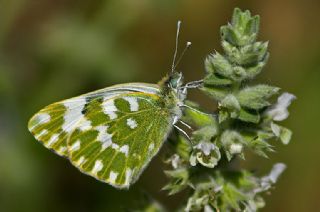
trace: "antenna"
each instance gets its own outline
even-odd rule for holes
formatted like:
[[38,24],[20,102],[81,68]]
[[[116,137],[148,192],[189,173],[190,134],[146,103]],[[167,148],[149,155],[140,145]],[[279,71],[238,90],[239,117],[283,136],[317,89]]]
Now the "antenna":
[[177,23],[176,39],[175,44],[175,49],[173,59],[171,70],[171,72],[174,72],[174,70],[176,66],[175,64],[177,55],[178,47],[179,38],[181,23],[180,19]]
[[175,72],[174,71],[180,62],[183,57],[185,53],[191,45],[192,43],[188,41],[186,44],[186,45],[183,51],[179,57],[177,61],[177,57],[178,50],[179,38],[181,24],[181,21],[179,20],[177,23],[177,29],[176,36],[175,49],[173,59],[171,70],[171,72]]
[[186,45],[183,51],[179,57],[176,63],[173,68],[173,70],[175,70],[177,66],[178,66],[186,51],[188,50],[192,43],[188,41],[186,44]]

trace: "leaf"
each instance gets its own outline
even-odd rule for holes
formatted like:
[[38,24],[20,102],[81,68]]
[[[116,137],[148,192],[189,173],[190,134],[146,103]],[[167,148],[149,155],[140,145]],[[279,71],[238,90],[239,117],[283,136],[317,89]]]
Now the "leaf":
[[266,64],[268,60],[269,56],[269,54],[266,54],[266,55],[263,61],[259,62],[254,66],[249,67],[246,69],[247,77],[248,79],[252,79],[258,75]]
[[248,140],[246,141],[248,146],[252,151],[258,155],[259,155],[263,157],[268,158],[268,155],[267,157],[266,152],[272,152],[273,150],[271,145],[264,140],[258,137],[259,138],[251,139],[253,140]]
[[193,102],[189,101],[187,101],[184,103],[190,107],[188,107],[185,108],[184,113],[183,120],[199,127],[207,126],[211,125],[213,127],[217,127],[217,122],[213,115],[202,111],[199,109],[198,105]]
[[221,205],[221,210],[223,211],[227,211],[227,210],[232,208],[236,210],[240,210],[241,209],[240,207],[241,201],[246,199],[246,195],[239,190],[233,185],[229,183],[226,183],[223,187],[223,195],[221,195],[221,201],[225,204]]
[[221,77],[219,77],[215,74],[213,73],[211,73],[207,75],[204,79],[204,84],[211,86],[222,86],[231,85],[232,83],[233,82],[229,79]]
[[266,100],[270,97],[275,94],[279,91],[279,88],[267,85],[257,85],[255,86],[247,87],[239,91],[239,92],[236,96],[241,106],[252,109],[258,110],[270,105],[270,103]]
[[255,123],[255,124],[259,123],[260,119],[260,116],[258,112],[254,111],[250,111],[243,109],[241,109],[239,113],[238,119],[240,119],[242,121],[246,122]]
[[224,98],[229,94],[229,88],[225,87],[219,87],[209,86],[205,85],[205,87],[201,88],[202,91],[207,94],[211,97],[218,101],[220,101]]

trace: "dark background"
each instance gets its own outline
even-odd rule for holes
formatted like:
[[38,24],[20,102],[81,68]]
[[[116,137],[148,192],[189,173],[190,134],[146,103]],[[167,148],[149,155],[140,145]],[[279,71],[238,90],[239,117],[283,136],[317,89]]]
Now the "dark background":
[[[161,79],[170,69],[172,58],[177,20],[182,20],[181,48],[187,40],[194,43],[178,68],[184,72],[187,81],[196,80],[203,76],[203,62],[206,55],[215,49],[220,51],[219,27],[229,21],[234,7],[249,9],[255,14],[261,14],[261,27],[260,40],[270,40],[271,57],[267,66],[257,80],[275,85],[297,95],[298,99],[290,108],[291,116],[283,123],[294,131],[293,141],[286,147],[274,141],[276,152],[269,154],[271,160],[263,159],[249,153],[242,164],[262,175],[268,171],[274,162],[284,162],[289,166],[270,196],[266,197],[267,205],[263,211],[315,211],[320,208],[320,168],[319,164],[320,150],[319,134],[320,102],[319,94],[320,88],[320,2],[309,0],[300,1],[290,0],[241,1],[205,0],[200,1],[188,0],[107,0],[44,0],[40,1],[22,0],[0,0],[0,207],[0,211],[118,211],[126,207],[132,208],[136,203],[142,191],[146,191],[172,209],[181,201],[181,196],[167,197],[165,192],[159,190],[167,182],[163,174],[161,156],[154,160],[137,183],[128,191],[120,191],[80,173],[66,160],[55,155],[36,142],[27,129],[27,121],[36,112],[44,106],[52,102],[118,83],[137,81],[154,83]],[[214,108],[214,103],[206,99],[204,95],[192,92],[189,98],[202,102],[206,108]]]

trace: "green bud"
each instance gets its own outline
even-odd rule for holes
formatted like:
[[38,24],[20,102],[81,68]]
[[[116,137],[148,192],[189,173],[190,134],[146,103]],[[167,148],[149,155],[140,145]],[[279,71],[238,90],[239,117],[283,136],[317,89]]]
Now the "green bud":
[[216,52],[217,53],[208,56],[205,62],[205,67],[207,72],[210,73],[215,73],[219,74],[224,77],[228,78],[232,78],[231,77],[233,73],[232,65],[229,62],[225,57]]
[[258,110],[270,105],[270,103],[266,100],[270,97],[275,94],[279,91],[279,88],[271,86],[265,85],[255,85],[257,86],[253,86],[245,88],[239,91],[239,92],[236,96],[241,106],[251,109],[253,109]]

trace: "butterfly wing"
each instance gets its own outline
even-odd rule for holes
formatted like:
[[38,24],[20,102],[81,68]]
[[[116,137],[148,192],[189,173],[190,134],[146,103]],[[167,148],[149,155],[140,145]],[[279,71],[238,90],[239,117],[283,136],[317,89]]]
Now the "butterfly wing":
[[95,99],[89,103],[84,115],[72,133],[67,142],[70,161],[83,172],[100,180],[119,188],[127,188],[136,181],[151,159],[156,155],[172,127],[173,118],[169,110],[163,106],[161,98],[156,94],[136,92],[118,95],[111,98]]
[[154,84],[138,83],[128,83],[109,87],[89,93],[76,97],[52,104],[42,109],[31,118],[28,124],[29,131],[34,135],[37,140],[53,151],[62,156],[68,156],[67,144],[67,140],[70,135],[79,124],[80,120],[84,117],[84,113],[87,107],[88,103],[95,99],[103,98],[107,99],[123,94],[141,92],[149,94],[157,94],[159,90],[158,86]]

